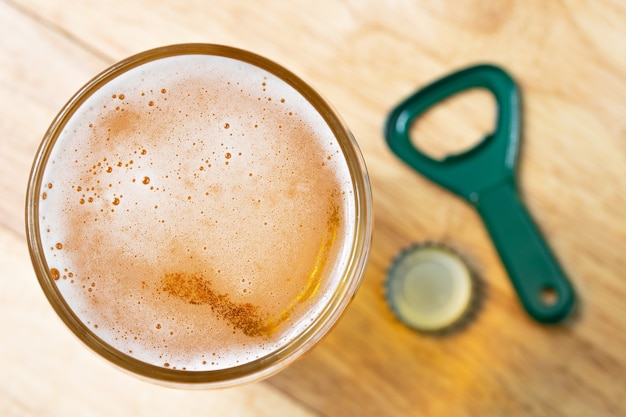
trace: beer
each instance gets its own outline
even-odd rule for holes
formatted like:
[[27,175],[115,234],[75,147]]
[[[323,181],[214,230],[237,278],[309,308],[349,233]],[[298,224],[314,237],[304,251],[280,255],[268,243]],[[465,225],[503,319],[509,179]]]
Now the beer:
[[213,45],[181,45],[153,50],[130,58],[99,75],[69,102],[48,131],[34,165],[29,191],[27,224],[32,258],[45,293],[69,327],[94,349],[118,365],[151,379],[223,385],[270,375],[302,354],[328,331],[358,287],[367,255],[371,225],[370,198],[365,170],[356,145],[335,114],[311,88],[280,66],[250,53]]

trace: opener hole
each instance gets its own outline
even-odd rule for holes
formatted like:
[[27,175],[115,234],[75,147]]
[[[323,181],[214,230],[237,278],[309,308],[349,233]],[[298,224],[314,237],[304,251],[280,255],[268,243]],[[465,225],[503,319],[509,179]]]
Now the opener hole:
[[540,300],[544,306],[551,307],[555,305],[558,301],[559,297],[558,292],[554,288],[550,287],[545,287],[540,290],[539,295]]
[[442,160],[447,156],[462,153],[474,147],[484,139],[486,135],[493,133],[495,127],[497,107],[495,99],[490,91],[482,88],[475,88],[466,90],[454,95],[432,107],[414,121],[409,131],[412,144],[423,153],[436,160]]

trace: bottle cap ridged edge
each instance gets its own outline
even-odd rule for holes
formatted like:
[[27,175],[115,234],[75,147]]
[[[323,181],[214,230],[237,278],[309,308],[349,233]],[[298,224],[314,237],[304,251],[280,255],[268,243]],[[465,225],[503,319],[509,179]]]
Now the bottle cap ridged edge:
[[[414,243],[399,251],[391,263],[387,271],[383,287],[384,297],[390,309],[397,320],[409,328],[424,334],[443,336],[458,332],[466,328],[470,323],[474,321],[483,303],[485,290],[483,282],[480,280],[475,271],[459,253],[448,245],[442,243],[430,241]],[[425,250],[427,249],[439,251],[455,258],[461,262],[467,269],[470,287],[470,292],[469,299],[463,311],[453,322],[438,328],[425,328],[407,321],[399,309],[393,293],[390,288],[390,283],[397,278],[398,266],[404,261],[406,257],[417,251]]]

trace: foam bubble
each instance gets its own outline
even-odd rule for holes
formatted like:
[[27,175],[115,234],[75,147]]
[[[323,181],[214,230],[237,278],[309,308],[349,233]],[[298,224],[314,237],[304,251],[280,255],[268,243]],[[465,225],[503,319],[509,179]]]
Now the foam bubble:
[[332,132],[315,108],[292,87],[261,68],[228,58],[202,55],[165,57],[127,71],[100,88],[83,103],[61,132],[44,172],[45,191],[40,200],[40,221],[45,255],[56,284],[72,309],[91,330],[115,348],[139,359],[162,367],[191,370],[220,369],[249,362],[274,351],[307,326],[336,286],[349,251],[355,210],[353,188],[345,158]]

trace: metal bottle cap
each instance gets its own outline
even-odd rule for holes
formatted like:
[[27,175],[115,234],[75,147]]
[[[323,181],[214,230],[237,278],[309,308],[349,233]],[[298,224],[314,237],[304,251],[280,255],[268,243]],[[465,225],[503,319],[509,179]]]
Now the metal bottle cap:
[[468,267],[458,254],[444,246],[432,244],[424,244],[410,247],[399,254],[389,270],[385,286],[387,301],[397,318],[411,328],[428,332],[436,332],[450,329],[463,322],[470,311],[475,298],[475,280]]

